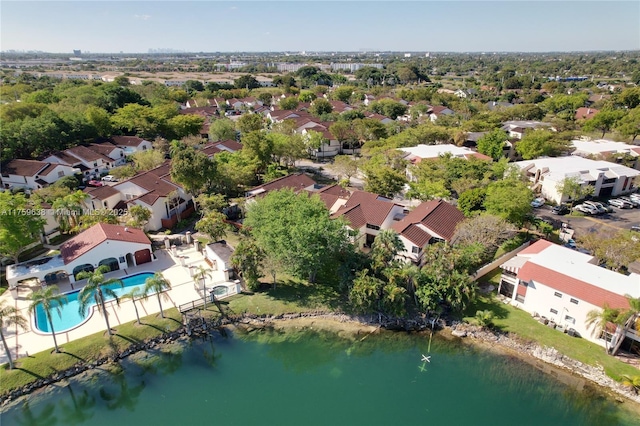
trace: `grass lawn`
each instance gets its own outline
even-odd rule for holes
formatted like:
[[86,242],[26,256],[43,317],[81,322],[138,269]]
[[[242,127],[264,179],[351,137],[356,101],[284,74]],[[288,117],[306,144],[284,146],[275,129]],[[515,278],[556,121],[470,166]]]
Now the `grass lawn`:
[[501,302],[492,296],[480,296],[475,304],[469,307],[465,313],[464,320],[473,323],[476,310],[491,310],[495,316],[493,322],[496,328],[504,332],[514,333],[524,340],[534,341],[543,346],[553,347],[563,354],[569,357],[589,365],[604,367],[606,374],[616,380],[620,380],[620,375],[640,376],[640,370],[616,359],[606,353],[604,348],[584,339],[572,337],[544,325],[533,319],[529,313]]
[[[260,291],[250,295],[238,295],[227,299],[230,312],[237,314],[247,313],[254,314],[269,314],[274,315],[322,310],[326,311],[335,309],[340,306],[340,295],[336,290],[324,285],[314,285],[301,280],[288,278],[277,282],[276,289],[270,288],[264,291]],[[264,283],[263,287],[270,286],[270,283]]]
[[61,345],[61,353],[52,353],[51,349],[19,359],[15,362],[15,370],[9,370],[6,363],[0,370],[0,394],[5,394],[13,390],[36,380],[67,369],[79,362],[90,362],[123,350],[129,346],[177,329],[181,326],[181,316],[176,308],[165,310],[165,319],[156,314],[141,319],[142,325],[138,325],[134,322],[118,326],[114,334],[110,339],[104,331]]

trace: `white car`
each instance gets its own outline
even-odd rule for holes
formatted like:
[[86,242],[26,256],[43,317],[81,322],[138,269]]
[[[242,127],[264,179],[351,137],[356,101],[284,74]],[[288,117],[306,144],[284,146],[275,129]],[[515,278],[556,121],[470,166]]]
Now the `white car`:
[[545,203],[545,199],[541,197],[535,199],[531,202],[531,206],[535,208],[537,208],[542,207]]
[[111,175],[109,175],[102,177],[101,180],[107,182],[115,182],[119,181],[115,177]]
[[592,206],[585,204],[580,204],[572,208],[576,211],[578,211],[586,214],[593,215],[598,214],[598,209]]
[[618,199],[609,199],[608,204],[612,206],[620,209],[631,208],[634,206],[624,200]]

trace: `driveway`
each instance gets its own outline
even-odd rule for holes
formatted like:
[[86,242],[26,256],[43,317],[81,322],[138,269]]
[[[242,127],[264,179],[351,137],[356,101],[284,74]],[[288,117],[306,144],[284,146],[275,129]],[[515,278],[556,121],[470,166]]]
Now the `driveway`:
[[551,207],[546,205],[540,208],[534,209],[534,215],[549,219],[557,229],[563,222],[567,223],[569,227],[575,230],[577,236],[584,235],[588,233],[602,231],[610,233],[620,230],[628,230],[633,226],[640,225],[640,209],[616,209],[611,213],[598,216],[573,216],[569,215],[559,216],[551,213]]

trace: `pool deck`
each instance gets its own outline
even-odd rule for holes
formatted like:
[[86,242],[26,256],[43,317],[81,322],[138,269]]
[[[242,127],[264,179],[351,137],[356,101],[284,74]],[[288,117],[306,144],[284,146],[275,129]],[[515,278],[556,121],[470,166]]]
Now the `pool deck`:
[[[127,276],[143,272],[155,272],[160,271],[171,284],[171,289],[166,292],[169,299],[161,301],[164,310],[201,298],[195,287],[189,271],[189,266],[210,268],[201,253],[191,246],[182,246],[174,256],[170,251],[163,249],[154,251],[157,260],[132,268],[128,268],[106,274],[106,278]],[[13,359],[19,358],[53,348],[53,339],[50,333],[34,332],[34,320],[28,309],[30,304],[29,295],[40,287],[34,281],[32,286],[22,284],[18,288],[18,297],[14,299],[10,291],[6,291],[0,298],[8,304],[16,307],[28,321],[28,329],[24,330],[13,327],[4,330],[7,343],[10,347]],[[76,328],[55,335],[59,346],[74,340],[102,331],[106,332],[106,323],[101,314],[94,307],[88,320]],[[123,299],[118,306],[114,301],[106,303],[111,327],[117,329],[118,325],[136,320],[135,310],[131,299]],[[160,308],[156,297],[150,297],[146,300],[136,301],[141,317],[159,313]],[[83,287],[84,281],[72,284],[65,282],[58,284],[61,293],[78,290]],[[220,271],[212,271],[212,277],[207,283],[224,281],[224,273]],[[8,362],[4,349],[0,350],[0,365]],[[185,266],[181,265],[183,257]]]

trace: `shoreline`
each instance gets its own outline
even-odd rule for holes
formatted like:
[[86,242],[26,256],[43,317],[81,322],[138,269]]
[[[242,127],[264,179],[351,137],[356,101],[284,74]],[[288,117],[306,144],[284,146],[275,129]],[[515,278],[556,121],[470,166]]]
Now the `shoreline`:
[[[335,332],[339,337],[363,340],[373,334],[379,334],[381,330],[390,331],[420,332],[430,329],[424,320],[402,319],[385,324],[370,318],[327,312],[310,312],[272,316],[244,315],[231,319],[221,319],[203,322],[197,325],[183,326],[172,332],[164,334],[148,341],[133,345],[120,353],[106,357],[87,363],[79,363],[66,370],[38,380],[0,396],[0,407],[21,397],[107,364],[115,363],[136,353],[192,338],[203,337],[209,334],[211,330],[228,328],[251,332],[269,327],[282,331],[306,329]],[[478,326],[462,323],[442,324],[439,333],[440,337],[451,340],[458,339],[463,343],[508,356],[514,356],[565,383],[574,386],[570,378],[560,379],[558,372],[573,379],[583,380],[619,402],[630,402],[633,410],[640,413],[640,396],[606,375],[603,368],[593,367],[567,357],[553,348],[543,347],[535,343],[522,343],[517,337],[495,332]]]

